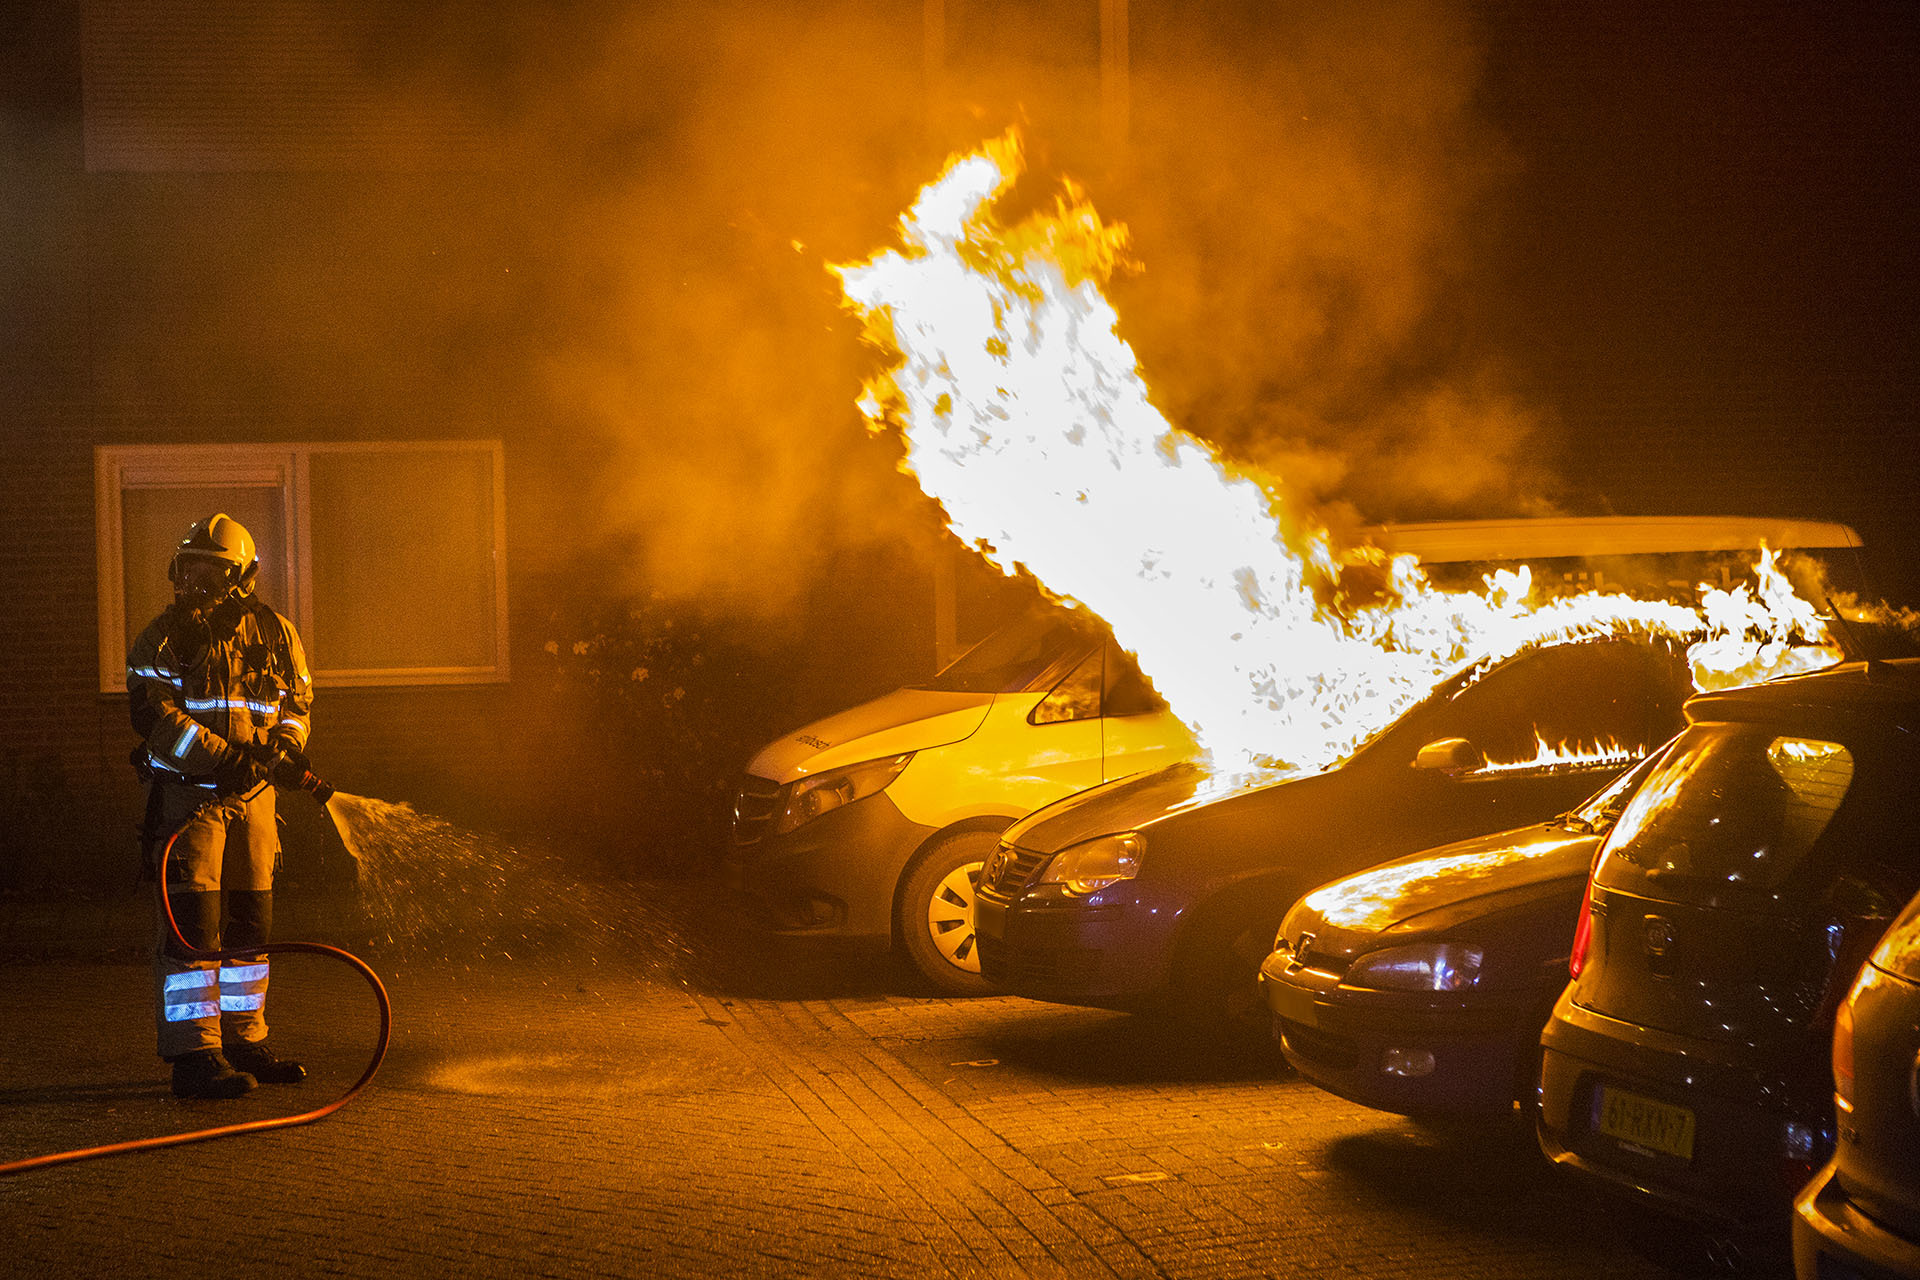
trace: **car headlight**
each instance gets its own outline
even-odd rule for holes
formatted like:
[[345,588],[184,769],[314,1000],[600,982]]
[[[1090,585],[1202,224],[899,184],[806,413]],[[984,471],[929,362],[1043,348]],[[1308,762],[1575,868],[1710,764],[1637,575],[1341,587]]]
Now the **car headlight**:
[[1037,883],[1061,885],[1068,893],[1078,896],[1089,894],[1117,882],[1136,877],[1145,847],[1145,837],[1136,831],[1104,836],[1070,847],[1056,855]]
[[774,823],[774,834],[785,834],[841,806],[884,790],[912,758],[914,753],[909,752],[801,779],[790,786],[785,806]]
[[1390,948],[1363,955],[1349,969],[1343,980],[1348,985],[1379,989],[1448,992],[1471,989],[1478,984],[1484,954],[1480,949],[1455,943],[1436,942]]

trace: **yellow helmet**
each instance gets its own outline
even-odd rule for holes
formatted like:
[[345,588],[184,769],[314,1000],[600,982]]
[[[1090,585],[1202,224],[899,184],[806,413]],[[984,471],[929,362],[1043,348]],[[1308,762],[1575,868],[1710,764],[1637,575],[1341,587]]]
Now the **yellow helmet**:
[[224,564],[228,596],[245,596],[253,590],[259,566],[254,539],[244,527],[224,513],[216,513],[196,523],[178,546],[169,567],[168,576],[178,590],[182,585],[181,571],[183,560],[190,558],[210,560]]

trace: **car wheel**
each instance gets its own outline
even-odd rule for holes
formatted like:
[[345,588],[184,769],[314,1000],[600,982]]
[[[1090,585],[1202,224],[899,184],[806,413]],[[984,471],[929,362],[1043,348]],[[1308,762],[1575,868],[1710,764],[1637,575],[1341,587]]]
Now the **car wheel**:
[[897,898],[895,916],[896,937],[908,961],[925,981],[944,994],[960,996],[983,995],[993,990],[981,976],[976,941],[974,914],[975,891],[985,862],[998,843],[997,832],[969,831],[942,837],[925,850],[909,868]]

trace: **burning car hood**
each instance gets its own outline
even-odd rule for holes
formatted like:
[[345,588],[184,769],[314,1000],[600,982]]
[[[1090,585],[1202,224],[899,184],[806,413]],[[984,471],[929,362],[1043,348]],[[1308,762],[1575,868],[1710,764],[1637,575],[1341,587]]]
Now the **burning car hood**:
[[1312,891],[1289,914],[1282,931],[1291,940],[1303,932],[1313,933],[1315,954],[1352,956],[1378,945],[1380,933],[1408,934],[1431,932],[1564,892],[1583,883],[1601,837],[1556,821],[1466,840],[1389,862]]
[[1185,762],[1113,781],[1055,802],[1015,824],[1004,836],[1008,843],[1024,850],[1049,854],[1098,836],[1142,828],[1171,817],[1206,806],[1228,805],[1270,792],[1274,787],[1306,779],[1278,772],[1222,773],[1192,762]]
[[969,737],[982,724],[995,699],[995,694],[904,688],[800,728],[763,748],[748,765],[749,774],[783,783],[802,776],[878,758],[947,745]]

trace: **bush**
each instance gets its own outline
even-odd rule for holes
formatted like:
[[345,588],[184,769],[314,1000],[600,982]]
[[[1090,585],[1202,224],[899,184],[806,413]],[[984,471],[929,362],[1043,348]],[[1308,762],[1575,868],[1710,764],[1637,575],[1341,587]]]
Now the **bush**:
[[576,745],[584,758],[575,767],[586,794],[569,807],[596,846],[605,869],[687,870],[712,860],[724,845],[733,789],[746,762],[773,734],[805,717],[794,696],[799,646],[775,633],[730,624],[723,628],[655,605],[630,602],[589,606],[554,620],[544,647],[549,685],[577,735]]

